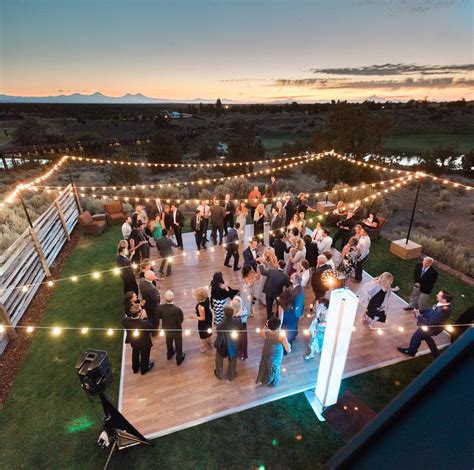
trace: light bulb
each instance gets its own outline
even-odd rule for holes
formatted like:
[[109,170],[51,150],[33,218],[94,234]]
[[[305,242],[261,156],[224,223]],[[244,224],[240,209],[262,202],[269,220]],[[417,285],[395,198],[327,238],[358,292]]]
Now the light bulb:
[[86,334],[88,333],[89,329],[87,327],[83,327],[82,329],[81,327],[81,334],[85,335]]

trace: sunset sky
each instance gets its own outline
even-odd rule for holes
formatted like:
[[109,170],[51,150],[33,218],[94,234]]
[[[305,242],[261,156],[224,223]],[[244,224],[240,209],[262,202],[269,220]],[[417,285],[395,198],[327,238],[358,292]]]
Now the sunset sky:
[[198,98],[256,102],[283,100],[311,101],[337,99],[362,100],[372,96],[402,100],[427,98],[432,100],[473,99],[473,2],[469,0],[290,0],[209,1],[200,0],[0,0],[0,93],[9,95],[40,96],[76,93],[90,94],[99,91],[112,97],[130,93],[142,93],[147,96],[177,100]]

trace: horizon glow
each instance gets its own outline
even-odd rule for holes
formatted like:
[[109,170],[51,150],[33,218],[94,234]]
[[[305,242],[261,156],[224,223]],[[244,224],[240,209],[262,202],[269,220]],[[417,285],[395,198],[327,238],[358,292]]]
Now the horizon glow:
[[[197,99],[214,100],[218,97],[236,102],[363,100],[373,96],[396,100],[423,99],[436,100],[473,99],[473,67],[461,67],[472,63],[472,3],[468,0],[340,0],[336,2],[300,0],[213,1],[209,0],[160,1],[156,0],[76,0],[0,0],[0,93],[21,96],[42,96],[102,93],[108,96],[122,96],[128,93],[176,101]],[[390,70],[379,67],[361,68],[385,64],[398,64]],[[453,71],[438,66],[457,66]]]

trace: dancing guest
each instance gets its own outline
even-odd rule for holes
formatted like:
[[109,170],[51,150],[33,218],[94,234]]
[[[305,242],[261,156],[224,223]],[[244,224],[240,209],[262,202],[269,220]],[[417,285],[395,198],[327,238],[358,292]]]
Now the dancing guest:
[[154,220],[148,220],[148,221],[145,225],[145,233],[149,242],[150,246],[153,246],[151,240],[154,240],[153,235],[155,224]]
[[[153,265],[150,259],[146,258],[142,260],[140,264],[139,279],[145,278],[145,273],[150,270],[154,273]],[[155,277],[156,278],[153,280],[153,284],[156,288],[157,284],[156,282],[157,278]]]
[[327,263],[327,258],[323,255],[319,255],[317,259],[317,263],[312,275],[311,280],[311,284],[314,294],[315,300],[324,297],[328,289],[328,288],[323,282],[321,277],[324,271],[325,271],[331,268]]
[[360,237],[357,245],[358,257],[356,266],[355,271],[355,275],[354,282],[361,282],[362,280],[363,268],[363,264],[367,258],[370,252],[371,241],[365,229],[361,227],[360,232]]
[[202,342],[202,346],[200,350],[201,353],[205,353],[213,349],[211,340],[212,332],[212,313],[210,306],[209,292],[207,287],[201,287],[194,290],[193,293],[195,299],[197,303],[195,309],[195,314],[189,316],[189,319],[193,319],[198,321],[198,330],[199,336]]
[[233,227],[234,225],[234,217],[236,209],[234,203],[231,199],[231,195],[226,193],[224,201],[224,235],[227,236],[228,232],[228,227]]
[[237,355],[242,362],[248,358],[247,344],[248,342],[247,327],[247,322],[249,311],[245,308],[242,300],[240,296],[235,296],[232,300],[230,304],[233,310],[233,317],[241,319],[241,329],[239,333],[239,338]]
[[126,317],[130,317],[131,316],[130,312],[130,308],[134,305],[139,305],[137,306],[143,307],[145,303],[145,301],[144,300],[140,301],[136,293],[132,291],[130,291],[125,294],[124,299],[124,313]]
[[311,276],[311,272],[309,263],[307,260],[303,260],[300,264],[299,269],[298,267],[297,273],[301,278],[301,285],[303,288],[307,286],[309,282]]
[[162,237],[163,226],[162,221],[162,215],[160,214],[156,214],[155,219],[155,223],[153,233],[153,238],[155,242],[155,247],[156,245],[156,241],[160,238]]
[[223,278],[222,272],[216,272],[213,276],[212,280],[210,284],[211,290],[211,303],[212,309],[214,313],[214,325],[218,326],[221,324],[224,318],[224,305],[236,295],[239,291],[228,286],[225,282]]
[[206,234],[204,228],[204,220],[200,211],[197,209],[191,219],[191,229],[195,237],[196,246],[198,251],[202,248],[206,250]]
[[120,270],[120,275],[122,279],[123,283],[123,287],[124,293],[131,291],[135,292],[138,296],[138,286],[135,279],[135,275],[130,262],[128,258],[129,253],[128,250],[128,244],[126,240],[122,240],[124,241],[119,242],[118,249],[118,254],[117,258],[116,263]]
[[415,316],[418,328],[412,336],[409,347],[405,348],[398,347],[397,349],[402,353],[413,357],[415,356],[423,340],[427,343],[434,358],[439,357],[439,351],[433,337],[444,331],[443,327],[452,313],[452,307],[451,303],[453,299],[453,295],[445,290],[441,290],[436,297],[437,303],[431,308],[419,311],[415,311]]
[[284,290],[278,298],[278,307],[277,316],[281,322],[282,335],[283,333],[291,347],[296,335],[298,320],[294,310],[293,303],[294,299],[293,294],[291,290]]
[[172,218],[171,214],[170,207],[169,205],[165,205],[163,210],[162,217],[162,228],[167,230],[169,235],[171,236],[173,232],[172,229]]
[[322,253],[326,258],[327,259],[327,263],[330,267],[331,269],[335,269],[335,265],[333,260],[333,256],[331,251],[326,251]]
[[280,231],[284,226],[284,220],[280,217],[278,209],[275,205],[274,207],[271,208],[270,232],[270,246],[273,246],[273,244],[276,233],[280,232]]
[[172,266],[173,252],[172,247],[177,247],[178,245],[172,240],[168,237],[168,233],[166,229],[162,229],[162,237],[156,241],[157,248],[162,258],[162,260],[159,271],[162,276],[166,268],[166,276],[170,276],[172,273]]
[[[292,284],[293,305],[293,309],[296,316],[298,320],[302,317],[304,308],[305,294],[304,286],[302,284],[302,277],[297,273],[295,273],[291,276],[290,280]],[[303,261],[304,263],[308,263],[304,260]]]
[[239,227],[238,233],[239,231],[239,240],[243,241],[245,237],[245,229],[247,222],[248,210],[244,201],[240,201],[238,208],[236,210],[236,223],[238,223],[240,228]]
[[129,241],[130,245],[130,250],[132,254],[132,261],[138,264],[140,263],[141,259],[150,257],[150,246],[148,242],[147,236],[145,233],[145,223],[140,220],[138,220],[136,227],[132,229]]
[[263,289],[265,295],[267,315],[267,319],[271,318],[273,314],[272,308],[275,301],[281,294],[284,287],[290,287],[291,283],[289,277],[284,271],[286,265],[284,261],[278,261],[278,268],[265,268],[262,264],[260,267],[260,273],[266,277]]
[[182,325],[184,318],[183,311],[174,304],[174,294],[171,290],[167,290],[163,296],[165,303],[158,306],[158,319],[161,320],[162,328],[165,332],[167,351],[167,359],[170,360],[176,352],[176,360],[178,367],[184,361],[185,355],[182,351]]
[[374,212],[369,212],[368,217],[362,220],[361,224],[364,229],[368,230],[376,228],[379,226],[379,220]]
[[153,337],[157,335],[157,329],[159,328],[158,309],[160,302],[160,294],[157,288],[153,284],[155,280],[155,275],[153,271],[147,270],[144,275],[144,277],[139,280],[139,285],[142,298],[145,302],[144,307],[146,311],[148,319],[153,326],[154,330],[156,330],[152,333]]
[[336,223],[338,229],[335,234],[333,238],[332,246],[337,249],[336,244],[338,240],[341,240],[341,250],[347,243],[351,236],[353,229],[355,225],[355,221],[353,217],[353,212],[349,209],[347,213],[343,219]]
[[386,312],[392,297],[392,292],[399,291],[399,286],[392,288],[392,284],[394,279],[392,274],[385,272],[373,279],[364,286],[361,296],[362,302],[367,305],[366,311],[363,317],[363,324],[367,326],[371,329],[375,328],[377,321],[385,324],[386,318]]
[[256,272],[252,268],[250,265],[247,265],[242,268],[242,273],[243,285],[241,291],[242,308],[247,310],[249,317],[253,317],[253,288],[257,278]]
[[318,248],[316,243],[312,241],[312,239],[310,235],[306,235],[303,237],[303,241],[305,246],[306,251],[305,258],[307,262],[308,262],[310,267],[314,267],[316,264],[316,262],[318,254]]
[[308,211],[311,212],[316,212],[316,209],[309,206],[308,203],[307,198],[305,193],[300,193],[298,197],[296,211],[298,214],[303,213],[303,219],[304,219]]
[[127,216],[124,220],[124,222],[122,225],[121,230],[123,239],[128,241],[132,232],[132,220],[131,216]]
[[354,274],[358,256],[357,247],[358,240],[353,236],[344,247],[341,252],[342,259],[340,264],[338,267],[338,271],[342,274],[347,278],[348,278]]
[[308,346],[310,350],[309,354],[304,357],[305,360],[314,359],[315,353],[320,354],[322,350],[326,326],[329,301],[328,299],[323,298],[316,301],[313,312],[313,318],[309,327],[310,339]]
[[171,228],[172,228],[177,241],[177,246],[182,250],[184,249],[182,237],[182,231],[184,224],[184,217],[181,211],[178,209],[176,204],[172,204],[170,212],[171,220]]
[[306,233],[306,226],[305,213],[303,212],[299,212],[298,215],[298,225],[300,233],[300,237],[303,237]]
[[257,207],[261,200],[262,196],[257,185],[255,185],[248,195],[248,199],[251,210],[251,215],[252,219],[254,218],[254,214]]
[[254,237],[258,237],[263,238],[264,228],[265,217],[266,215],[264,205],[260,203],[261,204],[258,204],[255,210],[253,219],[254,223]]
[[438,278],[438,272],[432,265],[434,260],[430,257],[425,257],[422,262],[416,265],[414,275],[414,283],[408,306],[403,309],[406,310],[411,310],[415,309],[423,310],[425,309],[430,295]]
[[290,192],[289,194],[288,192],[284,194],[284,201],[283,208],[285,211],[285,226],[289,225],[291,220],[296,212],[296,207],[294,203],[292,202]]
[[265,188],[264,199],[263,197],[263,202],[265,202],[265,210],[268,212],[270,212],[272,205],[272,196],[273,198],[272,190],[269,184]]
[[275,176],[273,174],[270,179],[270,185],[273,197],[277,197],[278,193],[278,184]]
[[285,335],[281,335],[279,330],[281,322],[278,318],[273,317],[268,320],[265,328],[258,333],[265,341],[263,346],[261,359],[258,374],[256,379],[256,383],[268,386],[277,386],[280,380],[280,372],[283,355],[283,350],[287,353],[291,353],[291,347]]
[[353,236],[358,242],[362,234],[362,227],[360,224],[356,224],[354,228]]
[[224,377],[224,358],[228,357],[228,366],[227,377],[230,382],[236,377],[237,356],[239,341],[239,333],[242,328],[240,318],[234,317],[234,311],[230,305],[225,305],[223,311],[224,318],[220,325],[217,328],[217,337],[214,345],[216,348],[215,367],[214,372],[215,376],[221,381]]
[[283,226],[284,225],[286,224],[286,210],[283,206],[283,204],[281,201],[277,201],[275,205],[276,209],[277,207],[278,213],[279,215],[284,222]]
[[210,208],[210,219],[212,228],[211,237],[215,246],[217,243],[217,232],[219,235],[219,245],[222,245],[223,241],[224,219],[224,208],[219,204],[219,200],[214,199],[211,207]]
[[154,362],[149,362],[150,352],[151,348],[153,345],[150,335],[150,331],[154,326],[146,319],[146,315],[139,305],[133,305],[130,309],[130,316],[123,318],[122,323],[127,332],[127,338],[128,338],[132,348],[132,369],[134,374],[137,374],[140,369],[142,375],[143,375],[150,371],[154,366]]
[[164,207],[162,203],[160,198],[156,198],[155,201],[155,219],[156,221],[156,216],[160,216],[160,220],[162,215],[164,211]]
[[207,233],[209,225],[210,215],[210,206],[208,205],[206,200],[201,200],[199,204],[196,209],[199,210],[203,219],[203,229],[205,236],[205,240],[206,244],[209,240],[207,238]]
[[239,223],[235,223],[235,228],[231,227],[228,231],[226,239],[225,248],[227,252],[224,262],[224,266],[231,267],[229,263],[231,258],[234,257],[233,270],[236,271],[241,269],[238,265],[240,257],[239,254],[239,237],[238,232],[240,227]]
[[312,240],[313,242],[317,242],[321,241],[323,235],[323,230],[322,226],[320,222],[317,222],[315,229],[313,231],[312,236]]
[[318,252],[321,254],[325,252],[326,251],[330,251],[332,243],[332,239],[329,235],[329,231],[325,228],[322,228],[321,239],[320,241],[316,242],[318,248]]
[[255,237],[250,240],[249,246],[243,251],[244,266],[250,265],[256,272],[257,266],[261,260],[258,254],[258,250],[257,249],[258,245],[258,241]]
[[284,261],[285,255],[285,253],[289,253],[290,249],[290,247],[285,243],[284,238],[284,234],[280,232],[278,232],[275,236],[273,246],[276,255],[278,260],[280,261]]
[[278,261],[279,261],[275,253],[275,249],[271,247],[267,247],[264,251],[263,256],[263,263],[266,268],[271,268],[269,267],[278,268]]
[[305,259],[306,255],[306,248],[303,239],[297,239],[295,243],[295,248],[290,249],[290,253],[289,260],[287,268],[287,273],[290,277],[296,271],[299,264]]
[[326,225],[329,226],[334,226],[344,217],[346,213],[346,209],[343,201],[338,201],[338,202],[335,209],[329,214],[326,220]]

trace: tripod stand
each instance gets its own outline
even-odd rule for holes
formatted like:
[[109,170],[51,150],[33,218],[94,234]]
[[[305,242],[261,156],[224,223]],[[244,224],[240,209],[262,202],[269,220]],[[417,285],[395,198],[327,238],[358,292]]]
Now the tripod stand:
[[134,428],[106,397],[104,391],[99,394],[104,413],[104,429],[112,446],[103,470],[107,469],[115,449],[120,450],[140,444],[144,444],[152,447],[154,444],[143,436],[136,428]]

